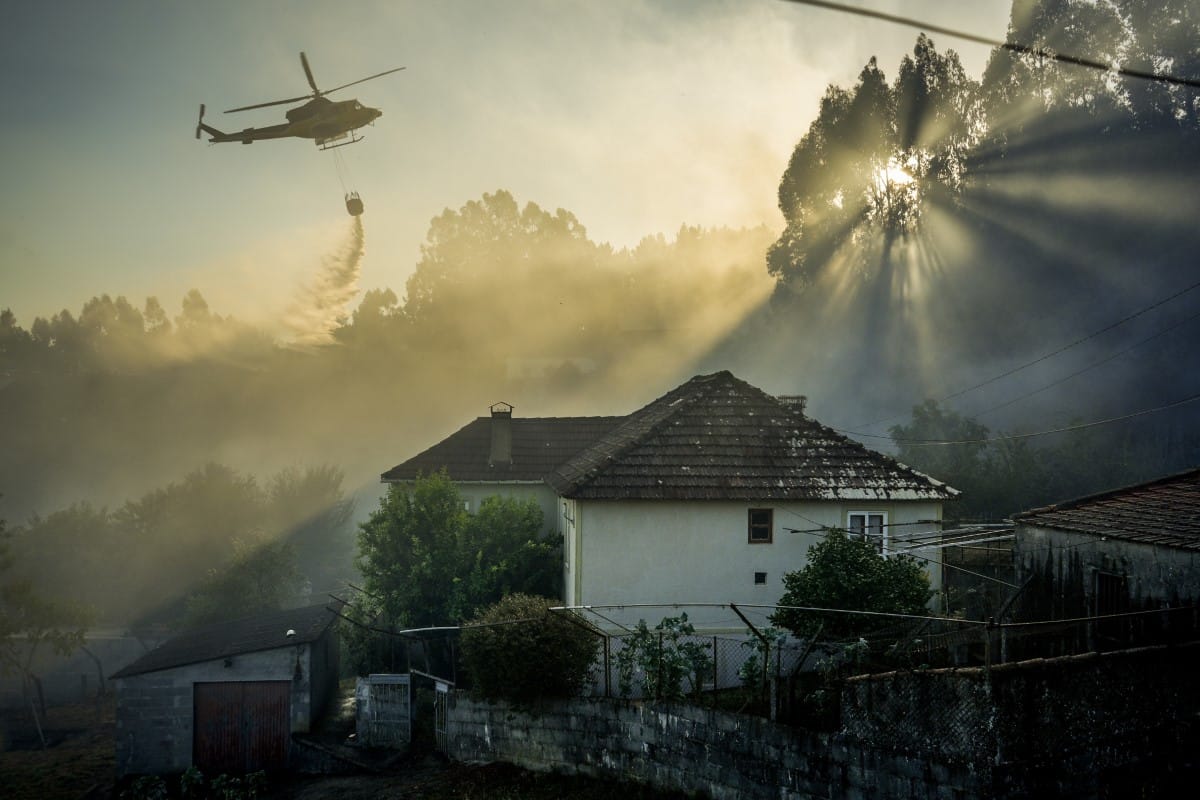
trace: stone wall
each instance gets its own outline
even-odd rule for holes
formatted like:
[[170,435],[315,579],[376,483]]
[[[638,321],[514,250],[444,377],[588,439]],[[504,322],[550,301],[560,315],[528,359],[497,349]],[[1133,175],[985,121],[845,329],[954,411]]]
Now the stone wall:
[[580,699],[546,704],[530,710],[476,702],[460,694],[448,714],[448,756],[467,762],[506,761],[530,768],[638,781],[715,798],[898,798],[1168,796],[1191,794],[1200,769],[1200,643],[1027,661],[993,667],[897,672],[849,679],[841,691],[840,730],[834,734],[810,732],[755,718],[689,706]]
[[683,705],[645,705],[607,700],[581,699],[544,704],[531,711],[477,702],[459,693],[448,715],[448,756],[466,762],[505,761],[535,770],[574,773],[647,783],[664,788],[700,793],[715,800],[752,799],[789,800],[803,798],[932,798],[952,800],[985,795],[991,779],[989,770],[978,771],[971,762],[931,758],[865,747],[847,736],[801,731],[757,718]]

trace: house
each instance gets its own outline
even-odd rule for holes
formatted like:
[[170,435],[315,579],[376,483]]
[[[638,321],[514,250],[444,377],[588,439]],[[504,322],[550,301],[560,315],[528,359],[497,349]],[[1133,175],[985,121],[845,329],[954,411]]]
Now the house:
[[340,662],[335,607],[315,605],[205,626],[172,638],[113,675],[116,686],[116,774],[176,774],[194,764],[206,775],[235,774],[286,766],[290,757],[292,733],[308,732],[336,690]]
[[[402,484],[444,467],[466,497],[469,511],[486,495],[501,494],[538,501],[550,528],[564,540],[564,603],[599,606],[696,602],[775,604],[783,594],[783,574],[803,567],[808,549],[831,527],[845,528],[872,539],[884,553],[892,552],[896,539],[939,531],[943,502],[959,494],[954,489],[863,446],[806,416],[802,397],[776,398],[725,371],[697,376],[626,417],[514,419],[512,405],[500,404],[447,438],[381,475],[384,482]],[[941,579],[939,564],[929,561],[929,572],[936,589]],[[653,617],[656,612],[634,610],[626,618]]]
[[[1033,510],[1014,516],[1017,525],[1013,554],[1017,585],[1022,585],[1017,616],[1026,619],[1062,619],[1129,614],[1128,618],[1115,617],[1088,628],[1089,646],[1104,646],[1104,639],[1147,639],[1154,628],[1195,629],[1195,607],[1200,601],[1200,468],[1182,473]],[[1131,615],[1155,609],[1180,609],[1180,613]]]

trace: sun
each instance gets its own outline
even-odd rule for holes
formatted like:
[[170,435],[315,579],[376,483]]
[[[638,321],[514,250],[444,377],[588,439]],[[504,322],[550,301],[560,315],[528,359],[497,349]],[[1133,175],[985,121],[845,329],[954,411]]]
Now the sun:
[[909,163],[903,164],[893,155],[887,163],[876,168],[874,179],[877,186],[884,188],[888,186],[897,187],[906,186],[913,183],[916,179],[905,167],[915,166],[910,158]]

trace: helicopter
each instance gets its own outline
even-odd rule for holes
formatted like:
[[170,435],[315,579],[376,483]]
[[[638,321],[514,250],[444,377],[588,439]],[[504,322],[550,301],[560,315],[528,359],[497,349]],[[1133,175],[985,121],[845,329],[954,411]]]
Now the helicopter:
[[357,100],[331,101],[325,95],[351,86],[405,69],[398,67],[323,91],[318,88],[305,53],[301,51],[300,60],[312,93],[292,98],[267,102],[230,109],[224,113],[232,113],[308,100],[304,104],[288,110],[286,123],[257,128],[246,128],[239,132],[227,133],[204,123],[205,105],[201,104],[195,135],[198,140],[202,133],[210,134],[209,143],[240,142],[247,145],[260,140],[294,137],[311,139],[323,150],[358,143],[363,137],[355,132],[381,116],[381,110],[362,105]]

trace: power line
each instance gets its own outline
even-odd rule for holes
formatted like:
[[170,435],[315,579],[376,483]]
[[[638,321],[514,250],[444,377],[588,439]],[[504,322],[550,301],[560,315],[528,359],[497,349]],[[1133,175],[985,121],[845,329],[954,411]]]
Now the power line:
[[1009,434],[1000,436],[960,440],[910,439],[894,438],[888,435],[875,434],[839,429],[832,429],[840,433],[851,436],[878,439],[887,439],[896,443],[915,447],[978,444],[986,444],[1024,439],[1053,434],[1080,430],[1119,422],[1185,405],[1200,400],[1200,392],[1185,398],[1168,404],[1147,409],[1116,417],[1041,431],[1019,434]]
[[[1134,312],[1112,323],[1079,338],[1054,350],[967,388],[946,395],[937,400],[938,403],[943,403],[989,385],[1051,358],[1114,329],[1172,301],[1200,287],[1200,280],[1172,294]],[[899,418],[902,414],[899,414],[854,427],[870,427]]]
[[1165,73],[1158,73],[1121,67],[1114,64],[1061,53],[1051,50],[985,37],[874,10],[821,0],[786,0],[790,2],[822,8],[885,21],[1007,50],[1108,72],[1115,72],[1123,76],[1196,88],[1200,88],[1200,79],[1185,78]]
[[990,413],[1052,388],[1061,384],[1130,352],[1138,347],[1162,336],[1200,317],[1200,312],[1197,312],[1152,335],[1068,375],[1025,394],[1016,397],[1002,403],[972,414],[975,417]]

